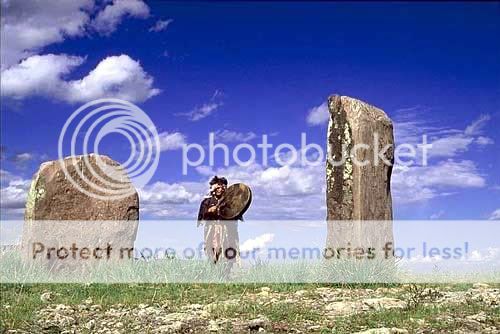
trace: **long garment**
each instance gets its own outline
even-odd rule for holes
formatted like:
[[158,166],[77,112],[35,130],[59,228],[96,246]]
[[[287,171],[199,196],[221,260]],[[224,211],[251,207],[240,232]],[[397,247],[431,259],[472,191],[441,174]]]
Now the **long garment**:
[[239,245],[238,224],[238,220],[242,220],[242,216],[235,220],[225,220],[221,218],[217,212],[209,213],[208,210],[212,205],[217,205],[218,201],[216,197],[212,196],[204,199],[201,204],[198,216],[198,223],[204,222],[204,231],[205,253],[208,258],[215,263],[222,260],[231,264],[236,262],[239,257]]

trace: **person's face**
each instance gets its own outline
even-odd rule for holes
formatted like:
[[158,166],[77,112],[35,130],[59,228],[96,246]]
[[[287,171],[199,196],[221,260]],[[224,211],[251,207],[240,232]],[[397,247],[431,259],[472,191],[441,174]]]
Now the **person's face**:
[[217,184],[215,185],[215,189],[214,191],[215,195],[219,197],[223,195],[226,189],[226,186],[223,184]]

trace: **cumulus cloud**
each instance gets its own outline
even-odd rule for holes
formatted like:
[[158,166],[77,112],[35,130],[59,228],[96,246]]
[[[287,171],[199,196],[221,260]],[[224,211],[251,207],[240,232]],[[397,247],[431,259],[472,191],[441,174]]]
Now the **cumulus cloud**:
[[314,107],[308,111],[307,119],[307,123],[312,126],[320,125],[328,123],[329,117],[329,112],[327,102],[324,102],[324,103],[318,106]]
[[26,179],[21,176],[6,170],[0,169],[0,214],[2,219],[21,219],[23,218],[26,199],[31,183],[31,179]]
[[276,196],[303,196],[311,194],[320,193],[324,182],[323,172],[324,166],[310,166],[298,167],[289,166],[265,167],[259,164],[255,163],[247,167],[232,166],[215,170],[217,175],[223,175],[235,182],[243,182],[259,188],[261,192]]
[[84,102],[103,97],[114,97],[123,99],[133,102],[140,102],[158,94],[160,90],[153,87],[153,78],[143,70],[139,62],[132,59],[126,55],[108,57],[103,60],[84,78],[77,80],[65,80],[65,76],[84,62],[84,58],[72,56],[48,54],[40,56],[32,56],[2,72],[1,91],[2,96],[19,100],[31,96],[42,96],[51,97],[71,103]]
[[2,219],[13,219],[18,220],[23,218],[27,194],[31,184],[31,180],[25,179],[20,176],[4,170],[0,170],[0,215]]
[[170,184],[163,182],[156,182],[139,190],[140,199],[142,203],[159,204],[173,204],[188,203],[198,201],[200,198],[199,194],[194,194],[187,190],[186,187],[180,184]]
[[160,32],[166,30],[169,25],[173,22],[173,19],[169,19],[167,20],[159,20],[148,30],[151,32]]
[[198,121],[211,115],[212,114],[223,105],[223,102],[220,100],[222,96],[222,91],[216,90],[208,102],[196,107],[192,110],[188,112],[184,113],[178,113],[175,115],[181,116],[185,116],[191,121]]
[[82,102],[103,97],[114,97],[126,99],[133,102],[141,102],[159,93],[159,90],[152,87],[153,79],[142,68],[138,62],[125,55],[107,57],[100,62],[95,69],[82,79],[69,81],[65,79],[73,70],[84,62],[86,58],[64,54],[56,55],[52,54],[38,55],[46,46],[63,41],[68,38],[85,36],[94,30],[102,34],[111,34],[125,17],[146,18],[149,14],[149,7],[141,0],[116,0],[107,4],[102,10],[91,0],[57,1],[27,1],[2,1],[1,34],[1,62],[2,76],[1,89],[2,96],[19,100],[32,96],[40,96],[49,97],[68,102]]
[[133,102],[140,102],[145,100],[160,93],[159,89],[153,88],[153,78],[145,72],[139,62],[125,55],[107,57],[98,64],[95,69],[82,79],[68,82],[69,90],[66,94],[67,100],[71,102],[82,102],[91,100],[102,97],[115,97],[127,100]]
[[138,190],[141,206],[141,213],[152,217],[159,218],[181,219],[189,218],[196,219],[198,207],[206,187],[203,183],[197,182],[167,183],[159,181]]
[[91,23],[91,26],[98,32],[104,35],[108,35],[115,31],[120,22],[127,16],[138,18],[147,18],[149,15],[149,8],[143,1],[137,0],[114,0],[111,4],[107,5],[103,10],[99,12]]
[[22,99],[29,96],[37,96],[66,94],[65,89],[66,84],[62,77],[84,62],[84,58],[72,56],[48,54],[41,56],[33,56],[23,60],[20,64],[13,66],[2,72],[1,91],[2,96],[9,97],[15,99]]
[[85,32],[85,28],[89,21],[89,12],[93,7],[95,3],[91,0],[57,1],[44,1],[27,0],[23,1],[1,1],[1,8],[2,12],[1,23],[1,67],[3,69],[16,64],[22,59],[32,55],[46,46],[54,43],[61,42],[67,37],[82,36]]
[[[137,0],[118,0],[106,6],[103,10],[99,11],[93,0],[58,1],[54,0],[40,1],[33,0],[11,1],[1,1],[2,16],[1,21],[1,66],[2,70],[16,64],[23,59],[38,53],[46,46],[63,41],[67,38],[81,37],[88,33],[89,28],[94,29],[104,34],[108,34],[114,31],[119,23],[127,16],[139,18],[144,18],[148,16],[150,10],[144,2]],[[90,17],[97,12],[93,21]]]

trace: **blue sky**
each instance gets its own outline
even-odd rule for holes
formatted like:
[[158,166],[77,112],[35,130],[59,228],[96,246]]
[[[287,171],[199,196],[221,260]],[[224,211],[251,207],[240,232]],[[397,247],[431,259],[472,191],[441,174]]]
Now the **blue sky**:
[[[207,144],[209,131],[219,131],[219,140],[234,145],[243,141],[254,145],[264,133],[274,145],[286,142],[299,145],[301,132],[307,133],[308,141],[324,145],[327,125],[310,117],[324,115],[324,101],[333,93],[355,97],[383,109],[394,121],[397,142],[411,142],[426,133],[434,145],[429,165],[395,169],[393,177],[394,214],[396,219],[484,219],[500,217],[499,126],[500,112],[500,42],[500,5],[496,3],[308,3],[304,2],[280,3],[183,3],[127,1],[107,3],[79,0],[65,5],[2,1],[2,94],[1,105],[2,179],[2,219],[22,218],[26,191],[31,177],[41,162],[57,158],[57,141],[62,126],[74,110],[89,100],[104,97],[121,97],[135,103],[145,111],[155,124],[163,142],[159,167],[149,184],[140,189],[142,218],[187,218],[195,216],[200,199],[207,191],[207,180],[215,173],[227,176],[230,182],[242,181],[252,186],[255,200],[246,218],[321,219],[325,217],[323,168],[264,166],[256,164],[246,168],[236,166],[193,169],[184,177],[181,172],[181,144],[186,143]],[[131,150],[122,138],[113,138],[103,142],[100,151],[123,163]]]

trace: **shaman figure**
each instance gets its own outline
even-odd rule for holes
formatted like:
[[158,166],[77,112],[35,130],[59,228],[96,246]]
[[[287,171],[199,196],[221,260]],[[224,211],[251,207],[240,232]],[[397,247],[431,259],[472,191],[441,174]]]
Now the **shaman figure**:
[[205,197],[201,203],[198,216],[198,226],[204,224],[204,231],[205,253],[212,263],[223,262],[226,264],[226,271],[228,274],[233,265],[238,260],[239,253],[238,221],[243,219],[242,214],[230,220],[221,215],[225,205],[225,196],[228,182],[226,178],[214,176],[209,183],[210,187],[210,191],[209,195]]

